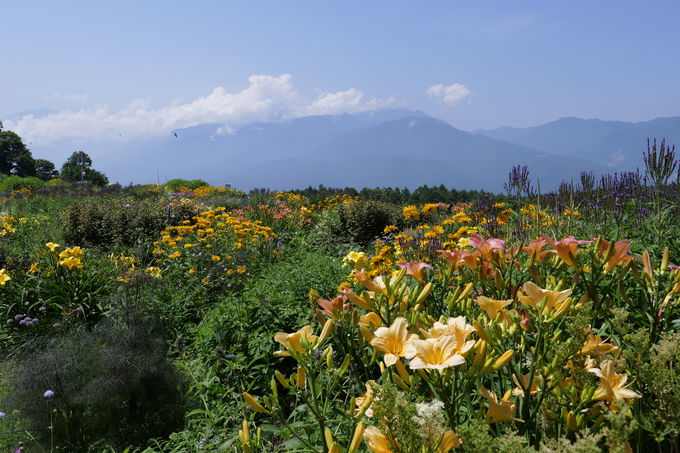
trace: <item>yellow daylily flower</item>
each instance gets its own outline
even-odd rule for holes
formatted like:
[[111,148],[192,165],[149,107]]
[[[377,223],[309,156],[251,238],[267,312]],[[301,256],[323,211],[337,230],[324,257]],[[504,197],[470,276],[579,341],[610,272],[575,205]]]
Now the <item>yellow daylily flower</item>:
[[375,336],[370,342],[371,346],[384,353],[384,362],[387,367],[395,364],[398,358],[403,357],[409,358],[407,349],[407,346],[411,339],[417,338],[417,335],[408,333],[408,321],[404,318],[399,316],[390,327],[380,327],[375,332]]
[[465,358],[456,352],[456,338],[452,335],[444,335],[436,338],[429,338],[425,340],[415,339],[410,342],[411,349],[415,355],[410,362],[409,366],[413,369],[436,369],[441,370],[449,367],[461,365],[465,362]]
[[598,335],[594,334],[589,327],[587,338],[581,350],[581,355],[593,355],[611,352],[618,350],[618,347],[610,343],[607,343],[608,339],[602,340]]
[[458,436],[451,430],[447,430],[442,436],[442,438],[437,449],[437,453],[445,453],[460,446],[462,442]]
[[508,315],[507,310],[503,308],[509,305],[514,301],[512,299],[508,300],[496,300],[483,296],[479,296],[476,301],[478,304],[491,320],[495,320],[499,313],[500,313],[499,323],[505,322],[509,325],[513,322]]
[[147,274],[155,278],[161,278],[161,269],[157,267],[150,267],[145,270],[145,271]]
[[11,280],[11,278],[6,269],[5,270],[4,268],[0,270],[0,286],[4,286],[7,282],[7,281]]
[[512,390],[508,390],[503,397],[500,403],[498,401],[495,392],[489,392],[483,385],[480,389],[480,395],[489,401],[489,407],[487,413],[487,417],[490,423],[494,423],[504,421],[509,421],[513,420],[516,408],[516,404],[510,400],[512,394]]
[[306,325],[298,331],[291,334],[283,333],[277,333],[274,337],[274,339],[285,347],[289,351],[277,351],[273,354],[284,356],[290,356],[292,352],[303,353],[306,349],[302,341],[304,341],[308,344],[312,343],[318,338],[313,335],[313,329],[310,325]]
[[600,385],[596,390],[593,398],[596,400],[606,400],[611,402],[615,402],[619,400],[629,400],[642,397],[635,392],[626,388],[625,384],[627,380],[627,374],[616,374],[613,361],[607,360],[601,364],[601,368],[591,368],[587,370],[600,378]]
[[58,264],[71,270],[75,269],[79,269],[83,267],[82,261],[78,258],[76,257],[70,256],[68,257],[63,259],[58,262]]
[[467,340],[467,337],[476,330],[472,325],[468,324],[463,316],[454,317],[450,317],[445,324],[436,321],[431,328],[427,330],[424,334],[427,338],[434,338],[446,335],[452,335],[455,339],[455,353],[465,356],[468,351],[474,346],[475,342],[474,340]]
[[558,311],[567,300],[573,291],[569,289],[562,291],[553,291],[541,288],[532,282],[526,282],[523,286],[526,295],[518,294],[519,301],[537,309],[544,299],[546,299],[546,301],[543,312],[547,313],[554,309]]
[[60,245],[56,243],[51,242],[47,242],[49,243],[46,243],[46,247],[50,249],[51,252],[54,252],[58,247],[59,249]]

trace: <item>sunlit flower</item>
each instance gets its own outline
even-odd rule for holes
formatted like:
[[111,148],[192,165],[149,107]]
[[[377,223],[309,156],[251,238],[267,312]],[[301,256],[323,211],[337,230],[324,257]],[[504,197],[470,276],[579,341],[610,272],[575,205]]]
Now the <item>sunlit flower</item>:
[[591,368],[587,370],[600,378],[600,385],[596,390],[593,399],[598,400],[606,400],[611,402],[615,402],[619,400],[629,400],[642,397],[635,392],[626,388],[627,374],[616,374],[613,361],[607,360],[601,364],[601,368]]
[[436,369],[441,370],[449,367],[461,365],[465,362],[465,358],[461,355],[457,354],[456,347],[456,339],[451,335],[444,335],[439,337],[425,339],[427,340],[413,339],[409,342],[415,355],[411,360],[409,366],[413,369]]
[[155,278],[161,278],[161,269],[157,267],[150,267],[145,270],[145,271],[147,274]]
[[597,335],[593,333],[591,329],[588,329],[588,335],[584,344],[581,350],[581,354],[586,355],[592,355],[606,353],[614,351],[618,349],[616,346],[610,343],[606,343],[607,339],[603,340]]
[[39,270],[39,265],[36,263],[32,263],[30,266],[28,273],[34,274],[38,272]]
[[11,278],[9,274],[6,269],[2,268],[4,269],[0,269],[0,286],[5,286],[5,285]]
[[630,243],[630,241],[624,240],[620,240],[611,246],[609,241],[600,238],[601,257],[606,258],[606,255],[609,250],[610,246],[613,247],[613,253],[604,265],[604,271],[609,272],[615,268],[618,264],[627,262],[634,257],[628,254]]
[[493,251],[496,250],[499,254],[504,255],[505,251],[505,241],[500,239],[491,238],[486,240],[482,239],[478,234],[472,234],[469,239],[469,244],[476,248],[482,255],[485,259],[489,260],[493,260]]
[[393,323],[390,327],[380,327],[375,332],[375,337],[369,342],[374,348],[384,353],[384,362],[387,367],[395,364],[398,358],[403,357],[410,358],[410,353],[408,357],[407,345],[411,339],[417,338],[417,335],[408,333],[408,323],[405,318],[399,317]]
[[348,298],[344,295],[339,295],[331,300],[327,300],[320,297],[317,301],[318,305],[322,308],[324,312],[334,319],[337,319],[340,312],[349,305],[346,302]]
[[397,263],[401,269],[406,269],[406,274],[411,276],[420,282],[424,282],[425,273],[425,269],[432,269],[432,266],[426,263],[422,262],[406,262],[402,263]]
[[522,286],[526,295],[518,294],[519,301],[534,308],[539,308],[539,305],[545,300],[544,314],[553,309],[558,310],[567,300],[573,291],[569,289],[562,291],[553,291],[541,288],[532,282],[527,282]]
[[51,252],[54,252],[58,247],[59,249],[60,245],[56,243],[51,242],[47,242],[49,243],[46,243],[46,247],[50,249]]
[[549,242],[544,236],[543,238],[536,239],[531,241],[524,247],[521,249],[532,257],[535,261],[539,263],[548,255],[553,252],[550,250],[542,250]]
[[480,389],[481,396],[488,400],[489,406],[486,415],[490,423],[494,423],[504,421],[512,421],[513,419],[516,408],[516,404],[510,400],[513,391],[509,390],[504,394],[503,399],[499,403],[495,392],[489,392],[483,385]]
[[495,320],[500,313],[500,317],[499,321],[502,322],[506,321],[510,324],[512,322],[504,308],[512,303],[514,301],[512,299],[508,300],[496,300],[483,296],[479,296],[476,300],[478,304],[491,320]]
[[83,267],[82,260],[81,262],[80,258],[70,256],[66,258],[59,261],[58,264],[70,270],[77,269],[79,269]]
[[68,248],[59,253],[59,258],[64,259],[70,257],[79,257],[83,255],[84,251],[81,247],[78,246],[74,247]]
[[450,317],[445,324],[436,321],[431,328],[424,332],[424,335],[429,338],[435,338],[447,335],[452,335],[455,340],[455,352],[460,355],[465,356],[470,349],[474,346],[476,340],[467,340],[467,337],[476,330],[472,325],[468,324],[463,316],[458,317]]
[[313,329],[310,325],[306,325],[296,332],[291,334],[283,333],[277,333],[274,337],[275,341],[283,345],[288,351],[278,351],[273,354],[285,356],[290,356],[292,352],[301,353],[305,351],[306,349],[303,343],[311,344],[318,338],[313,335]]
[[213,262],[217,262],[221,260],[221,257],[218,255],[214,255],[210,257]]

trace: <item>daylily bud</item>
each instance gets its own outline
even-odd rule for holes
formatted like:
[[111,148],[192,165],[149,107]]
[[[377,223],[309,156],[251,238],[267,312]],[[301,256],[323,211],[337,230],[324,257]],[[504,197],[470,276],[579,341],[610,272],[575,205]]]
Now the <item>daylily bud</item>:
[[269,413],[252,395],[246,392],[245,391],[242,395],[246,403],[255,411],[261,413]]
[[328,370],[332,370],[334,366],[334,362],[333,351],[332,347],[329,346],[326,350],[324,354],[325,354],[326,364]]
[[473,359],[473,365],[480,365],[484,362],[486,357],[487,343],[483,340],[479,340],[480,344],[477,350]]
[[331,446],[335,443],[333,439],[332,432],[329,428],[326,427],[324,431],[324,436],[326,443],[326,445],[330,447]]
[[340,367],[337,371],[339,375],[343,375],[347,370],[348,369],[351,362],[351,358],[350,355],[346,355]]
[[502,355],[493,363],[492,368],[495,371],[497,371],[507,364],[512,358],[514,351],[512,350],[508,350]]
[[324,327],[321,334],[318,339],[318,345],[324,344],[323,343],[330,333],[332,329],[334,326],[334,321],[330,319],[328,319],[324,325]]
[[245,419],[242,424],[242,429],[238,431],[239,439],[242,445],[242,448],[245,453],[249,453],[250,449],[249,443],[250,441],[250,436],[248,423]]
[[574,415],[572,411],[569,411],[566,416],[566,423],[568,428],[572,431],[576,431],[577,429],[577,425],[576,416]]
[[306,372],[304,368],[300,366],[299,366],[297,370],[296,380],[296,384],[298,388],[303,389],[306,383]]
[[486,342],[490,344],[491,340],[488,334],[484,328],[478,321],[474,321],[472,325],[474,328],[476,332],[479,337],[480,338]]
[[348,453],[354,453],[358,449],[361,444],[363,438],[363,434],[365,429],[365,425],[363,422],[359,422],[356,427],[353,435],[352,440],[348,448]]
[[402,359],[398,359],[396,363],[396,368],[398,372],[400,377],[405,381],[408,382],[410,377],[410,376],[403,364],[401,360]]
[[432,283],[430,282],[425,285],[415,302],[417,304],[421,303],[426,299],[430,292],[432,288]]
[[474,287],[472,283],[468,283],[462,293],[458,296],[457,301],[457,302],[461,302],[462,301],[467,297],[468,297],[473,290]]
[[286,378],[280,371],[276,370],[274,374],[279,383],[287,389],[291,389],[292,387]]
[[660,269],[664,272],[667,268],[669,260],[669,248],[665,246],[664,250],[661,263]]
[[372,333],[364,326],[359,326],[359,328],[361,335],[366,342],[370,342],[373,338],[374,337]]
[[400,377],[399,375],[392,375],[392,381],[405,392],[409,392],[411,390],[406,384]]
[[278,389],[277,385],[276,380],[275,378],[272,378],[270,382],[270,385],[271,389],[274,399],[275,402],[278,402]]

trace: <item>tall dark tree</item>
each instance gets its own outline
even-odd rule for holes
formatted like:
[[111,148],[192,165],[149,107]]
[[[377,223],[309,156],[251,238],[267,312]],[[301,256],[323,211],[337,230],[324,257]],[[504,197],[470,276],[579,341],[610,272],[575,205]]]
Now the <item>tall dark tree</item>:
[[48,160],[44,159],[35,159],[36,177],[37,177],[45,181],[55,178],[59,178],[59,171],[55,167],[54,163]]
[[95,185],[103,185],[108,184],[108,178],[102,173],[91,168],[92,164],[92,161],[89,155],[83,151],[76,151],[71,155],[63,165],[61,171],[61,178],[67,181],[74,182],[88,182]]
[[29,176],[36,176],[35,164],[30,151],[22,141],[20,137],[15,133],[11,131],[0,131],[0,173],[11,174],[24,177]]

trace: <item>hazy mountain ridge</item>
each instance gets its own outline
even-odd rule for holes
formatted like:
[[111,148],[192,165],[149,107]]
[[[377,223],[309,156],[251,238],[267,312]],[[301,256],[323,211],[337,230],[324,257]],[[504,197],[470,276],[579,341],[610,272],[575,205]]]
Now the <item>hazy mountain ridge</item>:
[[652,120],[634,123],[621,121],[605,121],[597,119],[584,119],[569,117],[536,126],[525,128],[515,128],[505,127],[487,130],[478,130],[474,133],[523,146],[538,149],[548,153],[587,159],[609,167],[614,171],[621,170],[631,170],[642,166],[642,155],[646,147],[647,138],[666,138],[668,143],[680,143],[680,117],[657,118]]

